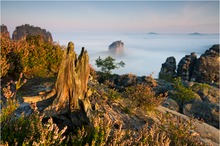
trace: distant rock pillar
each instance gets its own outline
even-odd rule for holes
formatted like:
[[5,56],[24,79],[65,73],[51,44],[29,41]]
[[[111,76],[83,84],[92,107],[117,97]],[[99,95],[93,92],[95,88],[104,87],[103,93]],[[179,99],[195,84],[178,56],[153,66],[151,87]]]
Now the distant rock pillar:
[[109,47],[109,51],[115,53],[113,54],[119,56],[122,55],[124,52],[124,43],[120,40],[118,41],[116,41],[112,43]]

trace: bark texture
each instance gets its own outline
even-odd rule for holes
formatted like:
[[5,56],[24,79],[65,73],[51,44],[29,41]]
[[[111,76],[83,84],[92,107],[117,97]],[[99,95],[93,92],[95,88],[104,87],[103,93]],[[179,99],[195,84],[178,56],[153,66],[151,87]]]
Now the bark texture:
[[82,102],[83,104],[86,97],[87,87],[87,86],[89,75],[89,57],[86,51],[82,48],[81,52],[78,58],[74,50],[74,43],[70,42],[67,49],[64,54],[63,58],[58,74],[57,80],[55,84],[55,88],[54,89],[50,95],[51,97],[55,97],[51,105],[47,107],[44,111],[45,116],[51,116],[59,114],[64,114],[66,113],[75,111],[84,108]]

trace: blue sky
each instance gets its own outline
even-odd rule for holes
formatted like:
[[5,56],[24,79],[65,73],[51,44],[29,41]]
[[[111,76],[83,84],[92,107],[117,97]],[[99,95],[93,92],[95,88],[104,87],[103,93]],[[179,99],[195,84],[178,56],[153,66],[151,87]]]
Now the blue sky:
[[59,1],[49,1],[45,2],[41,1],[1,1],[1,23],[7,25],[11,34],[15,27],[26,23],[46,29],[51,32],[61,32],[65,33],[72,32],[147,32],[170,33],[189,33],[193,32],[210,33],[219,33],[219,2],[217,1],[174,1],[131,1],[107,1],[103,2],[99,1],[86,1],[82,2],[76,1],[67,1],[63,2]]

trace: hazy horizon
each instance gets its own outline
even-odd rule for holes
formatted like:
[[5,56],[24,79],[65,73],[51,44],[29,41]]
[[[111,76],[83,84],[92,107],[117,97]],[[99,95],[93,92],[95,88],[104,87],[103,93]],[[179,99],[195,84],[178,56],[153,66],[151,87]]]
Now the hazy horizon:
[[1,1],[1,24],[6,24],[11,34],[15,29],[15,27],[24,24],[28,24],[41,27],[52,33],[52,34],[57,33],[92,32],[101,32],[142,33],[154,32],[162,34],[177,34],[184,33],[184,34],[196,32],[203,33],[219,33],[219,1],[145,1],[103,1],[105,2],[97,1],[67,1],[63,2],[59,1]]

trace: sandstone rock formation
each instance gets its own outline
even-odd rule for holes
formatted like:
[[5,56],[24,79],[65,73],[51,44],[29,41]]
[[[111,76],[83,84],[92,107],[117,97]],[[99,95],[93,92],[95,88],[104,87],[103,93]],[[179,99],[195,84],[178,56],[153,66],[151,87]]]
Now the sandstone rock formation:
[[180,77],[184,80],[190,81],[189,80],[191,79],[193,70],[194,68],[194,66],[197,60],[197,57],[195,53],[191,53],[191,55],[187,55],[181,59],[178,65],[177,74]]
[[201,55],[197,62],[196,62],[192,75],[191,81],[193,81],[205,83],[219,83],[219,72],[220,74],[219,65],[220,61],[219,50],[220,45],[219,44],[217,45],[213,45],[209,50],[205,51],[205,53]]
[[45,30],[46,29],[42,29],[39,27],[31,26],[28,24],[24,24],[26,25],[17,26],[15,30],[12,35],[12,39],[15,40],[21,40],[26,39],[26,37],[27,35],[32,36],[40,35],[42,36],[44,41],[47,42],[52,42],[53,40],[51,33]]
[[161,69],[159,73],[159,78],[161,79],[170,80],[175,77],[176,77],[176,59],[172,56],[173,57],[169,57],[167,58],[165,63],[163,63]]
[[112,43],[109,47],[109,51],[114,53],[115,55],[119,56],[123,54],[124,48],[124,43],[120,40],[118,41],[116,41]]
[[7,25],[6,27],[3,23],[1,26],[1,36],[4,35],[4,36],[9,38],[10,36],[9,32],[7,28]]
[[211,84],[215,84],[219,86],[219,75],[220,71],[219,66],[220,61],[219,50],[220,45],[219,44],[217,45],[213,45],[209,50],[205,51],[205,53],[201,55],[199,59],[198,60],[195,53],[191,53],[191,55],[187,55],[181,59],[178,65],[177,72],[177,76],[176,73],[176,62],[174,57],[168,57],[165,63],[162,64],[161,70],[159,74],[159,79],[171,80],[173,78],[178,76],[187,81],[193,81],[203,83]]

